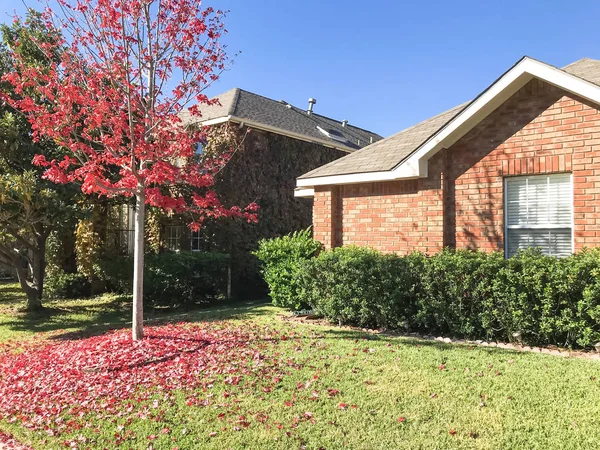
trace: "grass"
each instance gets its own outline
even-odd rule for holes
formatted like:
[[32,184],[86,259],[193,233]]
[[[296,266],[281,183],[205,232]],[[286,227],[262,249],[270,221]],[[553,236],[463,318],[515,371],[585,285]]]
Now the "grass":
[[[472,348],[406,338],[389,337],[342,329],[285,322],[278,318],[282,310],[263,304],[219,307],[180,314],[156,315],[150,318],[155,321],[182,320],[216,330],[224,324],[242,329],[258,324],[265,333],[278,339],[257,339],[247,344],[261,351],[266,365],[275,361],[285,369],[281,381],[270,391],[263,390],[266,380],[248,374],[238,386],[224,383],[228,372],[213,377],[210,387],[192,392],[150,393],[146,405],[152,411],[152,402],[160,400],[159,413],[105,417],[93,415],[84,418],[87,426],[67,436],[49,436],[45,433],[26,429],[17,423],[0,422],[0,427],[34,448],[46,449],[65,448],[65,441],[83,437],[77,448],[115,448],[114,435],[126,431],[132,437],[121,445],[125,448],[184,449],[298,449],[503,449],[596,449],[600,440],[600,366],[597,362],[487,348]],[[125,299],[109,296],[86,300],[51,303],[52,313],[43,318],[14,313],[14,306],[20,297],[15,285],[0,286],[0,339],[28,339],[32,337],[55,339],[79,339],[84,335],[101,333],[110,328],[126,327],[129,320],[129,306]],[[190,396],[208,402],[188,406]],[[240,420],[249,422],[249,426],[239,426]]]

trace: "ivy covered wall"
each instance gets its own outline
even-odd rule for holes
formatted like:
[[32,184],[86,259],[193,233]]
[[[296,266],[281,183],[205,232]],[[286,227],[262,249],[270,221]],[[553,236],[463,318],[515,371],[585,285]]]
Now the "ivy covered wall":
[[312,222],[312,199],[293,197],[297,177],[322,165],[344,156],[345,152],[267,132],[239,127],[235,124],[227,124],[220,127],[214,127],[209,131],[206,151],[216,151],[215,144],[237,149],[229,162],[219,175],[215,189],[225,205],[235,205],[244,206],[255,200],[260,206],[258,223],[249,224],[239,220],[220,219],[203,227],[202,233],[204,249],[232,254],[233,268],[233,290],[239,296],[256,296],[264,293],[266,288],[258,272],[258,262],[249,252],[256,249],[258,240],[282,235],[310,226]]

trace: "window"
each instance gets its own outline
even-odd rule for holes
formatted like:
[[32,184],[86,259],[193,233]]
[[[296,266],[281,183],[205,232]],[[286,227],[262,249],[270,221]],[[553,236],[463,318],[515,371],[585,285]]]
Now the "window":
[[203,240],[199,231],[193,231],[191,234],[191,251],[196,252],[200,251],[202,250],[202,246]]
[[172,251],[181,251],[181,239],[183,226],[167,226],[166,230],[167,244],[167,248]]
[[198,142],[196,147],[195,154],[199,156],[200,156],[203,154],[204,150],[204,143],[202,142]]
[[505,195],[506,253],[508,257],[513,256],[520,249],[540,247],[544,254],[555,256],[567,256],[573,252],[573,200],[572,179],[570,174],[555,174],[551,175],[514,177],[505,179]]

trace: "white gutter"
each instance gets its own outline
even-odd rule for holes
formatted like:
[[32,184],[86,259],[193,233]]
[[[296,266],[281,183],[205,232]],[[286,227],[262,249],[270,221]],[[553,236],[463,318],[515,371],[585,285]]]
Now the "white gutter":
[[314,197],[314,189],[310,189],[296,188],[294,191],[294,197],[303,198],[310,197]]

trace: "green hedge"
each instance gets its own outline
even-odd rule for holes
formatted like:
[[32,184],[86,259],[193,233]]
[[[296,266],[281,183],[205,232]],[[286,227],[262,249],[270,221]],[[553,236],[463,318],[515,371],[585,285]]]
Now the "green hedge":
[[[226,296],[230,259],[229,255],[210,252],[183,252],[181,253],[167,253],[145,257],[144,288],[144,295],[145,303],[152,306],[177,306],[201,303]],[[101,279],[105,282],[109,290],[120,293],[131,294],[133,275],[133,259],[129,257],[119,257],[102,261],[97,270]]]
[[258,250],[252,253],[262,262],[261,272],[269,288],[269,294],[275,305],[295,310],[307,308],[307,303],[299,296],[298,277],[306,262],[318,254],[322,249],[322,245],[311,237],[310,228],[281,237],[272,239],[264,239],[260,241]]
[[62,270],[57,270],[47,275],[44,280],[44,297],[48,299],[75,299],[90,296],[92,291],[90,282],[88,280],[84,275],[77,273],[67,273]]
[[[506,260],[501,253],[446,250],[430,257],[417,253],[406,256],[384,255],[370,249],[349,246],[326,251],[313,258],[306,254],[290,268],[293,251],[285,257],[285,248],[295,249],[295,244],[286,240],[286,247],[271,242],[282,252],[264,273],[273,294],[285,293],[285,305],[307,304],[334,323],[355,325],[363,327],[407,330],[430,334],[440,334],[461,338],[509,341],[515,339],[515,333],[524,343],[539,345],[551,344],[575,347],[590,347],[600,340],[600,249],[586,250],[562,259],[542,255],[536,250],[526,251]],[[276,304],[283,304],[278,297],[273,297]]]

